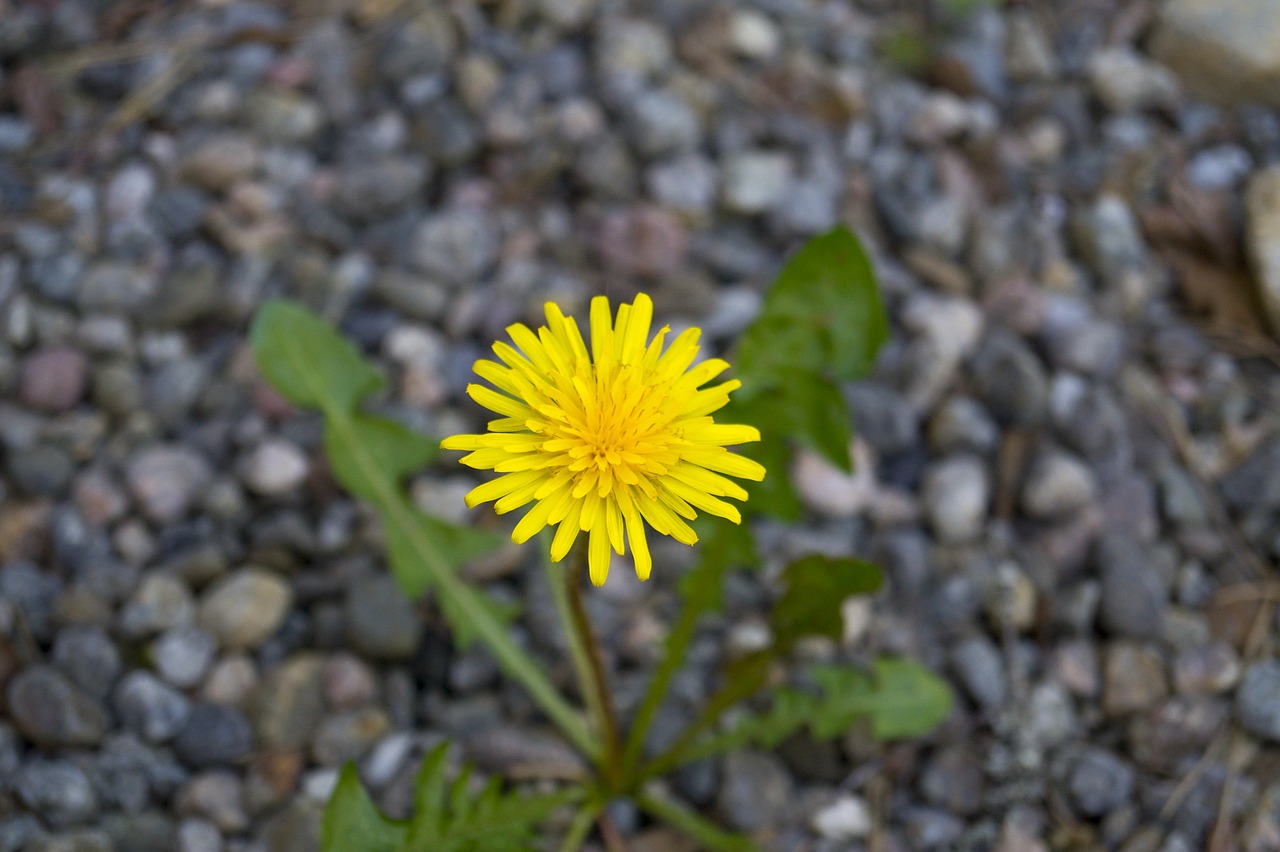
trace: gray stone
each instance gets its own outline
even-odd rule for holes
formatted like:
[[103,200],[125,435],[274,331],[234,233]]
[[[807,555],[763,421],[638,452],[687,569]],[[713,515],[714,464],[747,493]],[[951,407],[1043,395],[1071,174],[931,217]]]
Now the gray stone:
[[1096,554],[1103,584],[1099,610],[1099,620],[1104,629],[1113,634],[1138,639],[1157,638],[1162,632],[1167,604],[1167,593],[1155,566],[1148,557],[1149,550],[1128,534],[1107,535],[1100,543]]
[[309,462],[305,453],[295,444],[286,440],[274,438],[265,441],[256,447],[246,460],[243,472],[244,483],[253,491],[264,496],[279,496],[293,492],[304,482],[309,471]]
[[181,693],[146,671],[134,671],[122,679],[115,690],[113,703],[117,714],[124,726],[152,742],[162,742],[170,740],[185,727],[191,708],[191,702]]
[[196,686],[212,664],[217,651],[217,641],[210,633],[195,627],[174,628],[159,636],[152,647],[152,655],[157,671],[164,680],[173,685],[185,689]]
[[167,574],[154,572],[146,575],[119,614],[119,628],[126,636],[135,637],[147,636],[161,631],[190,625],[195,617],[195,605],[188,587],[179,579]]
[[99,803],[89,779],[79,767],[70,761],[36,760],[27,764],[18,772],[15,783],[17,795],[24,805],[39,814],[51,827],[60,828],[88,822],[98,811]]
[[959,450],[970,450],[985,454],[995,450],[1000,438],[1000,429],[980,402],[968,396],[957,396],[946,399],[934,412],[927,424],[926,433],[930,447],[939,454]]
[[907,399],[896,391],[882,384],[870,382],[859,382],[848,389],[847,396],[857,435],[881,456],[893,455],[915,447],[919,438],[919,427],[915,412]]
[[373,658],[393,660],[410,658],[418,648],[422,634],[422,623],[412,605],[404,598],[391,575],[380,574],[359,579],[351,585],[346,598],[345,608],[348,637],[357,650]]
[[1105,651],[1103,667],[1103,708],[1110,716],[1120,716],[1154,706],[1167,696],[1168,692],[1163,661],[1158,653],[1142,645],[1128,641],[1114,643]]
[[204,592],[200,601],[198,621],[201,627],[216,637],[223,648],[231,649],[257,648],[281,627],[293,601],[293,591],[289,584],[278,575],[256,568],[245,568],[229,575]]
[[951,661],[965,689],[977,704],[985,709],[996,709],[1005,702],[1007,694],[1007,680],[1003,661],[1000,652],[991,641],[982,635],[975,635],[959,643],[951,652]]
[[56,497],[65,491],[75,472],[75,464],[69,454],[57,446],[41,443],[27,449],[20,453],[10,453],[6,461],[6,469],[14,485],[25,493],[45,497]]
[[474,284],[486,274],[496,257],[499,246],[499,236],[488,216],[478,210],[458,209],[437,214],[425,220],[415,232],[412,242],[413,261],[420,270],[444,282],[456,285]]
[[360,760],[391,728],[391,720],[385,711],[376,707],[365,707],[328,717],[321,722],[316,731],[312,745],[312,755],[316,763],[322,766],[338,767],[347,762]]
[[25,668],[7,686],[8,709],[15,727],[27,738],[38,745],[53,748],[95,746],[102,738],[107,724],[101,705],[80,692],[58,670],[42,665]]
[[1133,49],[1125,47],[1111,47],[1099,51],[1092,56],[1088,65],[1089,80],[1095,94],[1107,108],[1114,112],[1124,112],[1172,105],[1178,98],[1178,80],[1168,69],[1151,61]]
[[324,804],[306,796],[297,796],[265,822],[259,835],[269,852],[321,852],[321,818]]
[[1077,811],[1087,818],[1095,818],[1105,815],[1125,803],[1132,794],[1136,777],[1133,767],[1110,752],[1096,747],[1090,747],[1080,757],[1071,771],[1069,789]]
[[1243,727],[1256,736],[1274,742],[1280,742],[1280,660],[1270,659],[1254,663],[1246,669],[1236,695],[1236,716]]
[[969,363],[976,391],[980,399],[995,417],[1004,424],[1020,426],[1038,423],[1045,416],[1048,400],[1048,382],[1043,365],[1035,354],[1019,337],[998,328],[987,335]]
[[693,153],[656,163],[645,171],[645,186],[650,196],[665,207],[682,214],[701,217],[710,213],[715,200],[718,183],[718,173],[713,162],[702,154]]
[[354,163],[340,172],[334,198],[339,210],[357,219],[368,220],[391,214],[409,205],[425,188],[431,173],[426,160],[406,157],[389,157],[367,162]]
[[302,749],[309,743],[324,714],[324,662],[318,655],[306,653],[293,656],[267,675],[252,697],[250,703],[253,726],[263,746],[285,749]]
[[117,849],[127,848],[132,852],[173,852],[177,841],[177,826],[167,815],[154,811],[131,814],[109,814],[103,819],[102,828],[113,841]]
[[1095,477],[1089,467],[1077,458],[1061,451],[1051,450],[1038,455],[1028,471],[1020,496],[1021,506],[1028,515],[1037,519],[1053,519],[1070,514],[1094,502],[1097,492]]
[[249,755],[254,747],[253,731],[244,715],[234,707],[206,702],[197,702],[191,708],[185,725],[172,743],[174,752],[183,763],[196,768],[205,768],[218,765],[236,763]]
[[922,497],[925,514],[936,534],[945,541],[960,542],[973,540],[982,534],[990,498],[990,481],[986,467],[980,459],[966,455],[955,455],[936,462],[925,471]]
[[792,782],[783,764],[772,755],[751,751],[732,751],[723,760],[723,783],[720,790],[718,805],[728,823],[737,830],[751,831],[778,824],[793,796]]
[[1210,644],[1180,649],[1173,660],[1172,673],[1175,690],[1182,694],[1209,694],[1225,692],[1235,687],[1240,678],[1242,670],[1240,659],[1234,647],[1226,642],[1220,641]]
[[252,174],[259,167],[260,151],[256,143],[246,135],[226,134],[208,140],[190,152],[180,164],[182,174],[190,181],[206,189],[221,190]]
[[295,92],[279,89],[264,88],[256,90],[245,105],[248,121],[258,136],[270,142],[286,144],[307,143],[321,127],[323,118],[319,105],[314,101]]
[[135,454],[126,465],[125,475],[130,491],[144,513],[149,519],[159,523],[173,522],[184,516],[212,477],[212,471],[203,457],[189,448],[174,445],[152,447]]
[[1231,708],[1226,700],[1217,696],[1187,695],[1174,697],[1132,718],[1127,729],[1127,752],[1142,769],[1168,776],[1183,776],[1202,758],[1205,748],[1230,724]]
[[782,197],[793,177],[794,165],[787,153],[764,150],[749,150],[734,154],[725,164],[723,172],[723,201],[727,209],[737,213],[752,214],[765,212]]
[[629,136],[639,153],[646,157],[655,157],[673,153],[683,153],[696,148],[701,136],[701,127],[697,116],[683,98],[670,90],[653,90],[641,94],[629,105],[628,118],[632,132]]
[[85,355],[78,350],[67,346],[59,346],[42,350],[27,357],[22,361],[19,396],[24,405],[46,413],[59,413],[71,409],[82,397],[86,388],[88,363]]
[[1151,46],[1154,55],[1174,70],[1189,90],[1206,99],[1229,104],[1259,102],[1280,107],[1280,4],[1274,0],[1171,0],[1161,5]]
[[59,631],[51,652],[51,661],[68,676],[71,681],[87,695],[100,700],[106,696],[122,668],[120,654],[109,636],[100,627],[89,625],[71,625]]

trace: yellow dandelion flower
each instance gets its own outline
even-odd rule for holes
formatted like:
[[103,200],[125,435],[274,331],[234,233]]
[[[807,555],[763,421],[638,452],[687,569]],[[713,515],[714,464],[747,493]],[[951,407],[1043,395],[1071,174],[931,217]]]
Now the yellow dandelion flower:
[[558,525],[550,553],[554,562],[566,556],[580,532],[587,532],[590,579],[597,587],[605,581],[612,552],[623,553],[628,542],[638,576],[647,580],[652,566],[644,524],[687,545],[698,540],[688,522],[701,510],[740,523],[739,510],[721,498],[746,499],[746,491],[722,474],[758,481],[766,474],[762,465],[732,453],[726,447],[760,439],[759,431],[751,426],[716,424],[710,414],[727,404],[729,393],[741,385],[735,380],[702,387],[730,366],[722,359],[708,359],[691,367],[697,354],[700,331],[694,327],[678,335],[663,352],[669,330],[665,325],[650,342],[652,300],[640,293],[633,304],[620,306],[614,326],[607,297],[596,297],[590,306],[590,353],[573,317],[566,317],[553,302],[545,305],[547,324],[534,332],[521,323],[506,329],[515,346],[498,341],[493,348],[500,362],[479,360],[473,370],[494,386],[468,385],[469,396],[501,417],[489,422],[486,434],[453,436],[441,442],[444,449],[469,451],[461,463],[504,474],[473,489],[466,497],[468,507],[493,500],[500,514],[534,503],[515,528],[512,539],[521,544],[548,525]]

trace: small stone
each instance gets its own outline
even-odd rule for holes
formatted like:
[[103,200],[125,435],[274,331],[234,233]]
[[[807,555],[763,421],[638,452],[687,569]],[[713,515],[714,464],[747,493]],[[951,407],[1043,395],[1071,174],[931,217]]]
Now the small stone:
[[81,768],[69,761],[36,760],[27,764],[17,773],[14,784],[18,797],[26,807],[36,812],[52,827],[61,828],[87,822],[97,814],[99,803],[90,780]]
[[247,568],[236,572],[219,581],[203,594],[199,607],[199,625],[216,637],[223,648],[235,650],[258,647],[279,629],[293,602],[293,593],[289,584],[276,574],[254,568]]
[[195,604],[185,583],[175,577],[164,573],[152,572],[145,576],[132,596],[122,609],[119,618],[120,630],[129,637],[141,637],[168,629],[189,626],[195,619]]
[[934,412],[927,424],[926,433],[930,447],[939,454],[960,450],[971,450],[983,454],[992,452],[998,444],[1000,437],[999,428],[981,403],[971,397],[957,396],[945,400]]
[[260,88],[251,95],[246,106],[247,119],[257,135],[268,141],[283,144],[297,144],[309,142],[322,125],[323,118],[319,105],[314,101],[295,92],[280,89]]
[[1206,645],[1195,646],[1179,650],[1173,661],[1173,678],[1175,689],[1180,694],[1213,694],[1227,691],[1235,687],[1240,678],[1242,670],[1238,654],[1229,643],[1221,641]]
[[1141,768],[1166,776],[1183,776],[1200,760],[1211,741],[1230,725],[1230,706],[1226,700],[1216,696],[1188,695],[1174,697],[1147,711],[1135,715],[1129,722],[1127,733],[1128,753]]
[[194,775],[177,794],[175,808],[179,814],[199,817],[206,820],[220,831],[230,834],[242,833],[249,825],[250,820],[243,803],[243,783],[239,775],[230,770],[214,769]]
[[359,579],[352,584],[347,594],[345,607],[348,635],[353,646],[362,653],[378,659],[397,660],[408,659],[416,652],[422,637],[422,624],[412,605],[404,598],[391,575],[382,574]]
[[206,821],[195,819],[182,820],[178,827],[177,842],[177,852],[223,852],[223,841],[222,836],[216,827]]
[[359,761],[391,728],[391,720],[384,710],[374,707],[366,707],[326,718],[317,728],[312,745],[312,756],[316,763],[322,766],[338,767],[349,761]]
[[976,390],[988,409],[1000,421],[1009,425],[1029,425],[1039,422],[1045,414],[1048,403],[1048,383],[1043,366],[1033,351],[1017,336],[1002,330],[988,334],[970,361],[970,368]]
[[252,491],[265,496],[278,496],[294,492],[304,481],[309,471],[309,462],[304,452],[293,443],[282,439],[269,439],[255,448],[246,461],[243,474],[245,483]]
[[772,20],[763,14],[749,9],[742,9],[733,13],[728,26],[728,38],[731,48],[739,55],[745,58],[757,60],[768,60],[776,55],[781,45],[781,34]]
[[205,680],[201,693],[203,699],[214,703],[240,706],[259,684],[258,672],[252,660],[242,654],[233,654],[214,664]]
[[947,748],[931,758],[921,773],[920,783],[921,791],[927,801],[952,813],[967,816],[977,815],[982,810],[985,781],[982,765],[968,749],[956,746]]
[[625,274],[657,276],[673,273],[684,264],[688,248],[687,232],[674,215],[659,208],[643,206],[612,211],[606,214],[601,225],[598,244],[602,260],[611,269]]
[[876,493],[876,482],[873,463],[864,445],[856,440],[850,445],[850,454],[854,461],[854,471],[849,473],[832,464],[825,457],[804,448],[798,449],[795,453],[791,476],[801,500],[810,508],[823,516],[835,518],[850,518],[867,509],[874,500]]
[[42,412],[53,414],[64,412],[74,407],[83,395],[87,384],[88,361],[82,352],[70,347],[60,346],[42,350],[25,358],[22,364],[19,395],[23,404]]
[[1096,747],[1090,747],[1081,756],[1072,770],[1069,782],[1069,789],[1078,812],[1088,818],[1095,818],[1105,815],[1125,803],[1132,794],[1136,773],[1132,767],[1110,752]]
[[207,141],[190,153],[181,163],[181,171],[187,179],[205,189],[222,190],[251,175],[258,168],[260,152],[256,144],[246,136],[227,134]]
[[1237,690],[1235,710],[1240,724],[1249,732],[1265,740],[1280,743],[1280,660],[1270,659],[1254,663],[1247,668]]
[[55,640],[51,654],[51,661],[68,676],[72,683],[87,695],[100,700],[106,697],[112,685],[121,672],[122,664],[119,652],[103,628],[91,625],[71,625],[60,630]]
[[1077,458],[1061,451],[1050,451],[1041,454],[1032,464],[1021,492],[1021,506],[1030,517],[1043,520],[1057,518],[1074,512],[1094,502],[1098,489],[1091,469]]
[[152,655],[157,671],[165,681],[180,688],[186,689],[196,686],[209,668],[217,651],[217,640],[209,633],[196,627],[175,628],[161,635],[152,646]]
[[[467,758],[484,771],[502,773],[510,777],[545,778],[573,778],[585,768],[582,758],[560,738],[540,731],[507,725],[495,727],[491,726],[498,721],[496,717],[490,722],[482,721],[482,725],[465,735],[464,744]],[[466,721],[474,724],[475,714],[473,709],[468,715],[472,717]]]
[[955,455],[936,462],[925,471],[922,497],[925,514],[934,530],[942,540],[950,542],[966,542],[977,538],[983,533],[990,497],[990,482],[986,466],[978,458],[967,455]]
[[412,242],[413,261],[418,268],[442,281],[456,286],[473,284],[483,277],[496,258],[499,246],[499,237],[488,216],[477,210],[459,209],[437,214],[424,221],[415,232]]
[[1217,102],[1231,104],[1256,102],[1280,106],[1280,3],[1275,0],[1172,0],[1160,6],[1151,46],[1154,56],[1172,68],[1192,93]]
[[1168,69],[1147,59],[1135,50],[1125,47],[1112,47],[1098,51],[1089,59],[1088,70],[1090,83],[1096,96],[1111,112],[1125,112],[1175,104],[1179,93],[1178,80]]
[[703,217],[709,214],[714,203],[718,185],[718,172],[713,162],[702,154],[690,153],[654,164],[645,172],[645,186],[650,196],[661,205],[685,216]]
[[51,748],[95,746],[100,742],[107,723],[101,706],[78,690],[62,675],[53,668],[37,665],[25,669],[13,678],[8,687],[8,711],[15,726],[28,739],[37,745]]
[[335,191],[335,201],[342,212],[356,219],[371,220],[393,213],[410,205],[425,188],[431,173],[426,160],[404,157],[387,157],[368,162],[355,163],[340,173]]
[[169,523],[183,517],[212,477],[212,471],[202,456],[192,450],[178,446],[159,446],[144,450],[132,457],[126,467],[126,478],[130,491],[147,518],[158,523]]
[[993,709],[1003,705],[1007,694],[1007,684],[1004,666],[1000,652],[991,641],[982,635],[975,635],[963,641],[953,649],[951,656],[952,662],[965,689],[977,704],[986,709]]
[[723,200],[726,208],[732,212],[748,214],[761,213],[767,210],[782,197],[793,177],[794,165],[786,153],[763,150],[750,150],[734,154],[724,166],[723,187]]
[[253,731],[242,713],[234,708],[223,705],[197,701],[191,708],[185,725],[173,742],[174,752],[182,762],[197,769],[219,765],[235,763],[249,756],[254,747]]
[[641,155],[650,158],[675,153],[685,153],[697,147],[701,137],[701,127],[697,116],[685,100],[674,92],[660,89],[643,92],[630,105],[628,118],[631,131],[629,137]]
[[834,802],[821,808],[812,815],[811,824],[814,830],[819,836],[832,840],[850,840],[868,835],[873,826],[870,810],[863,798],[851,795],[842,795]]
[[115,691],[113,705],[123,725],[151,742],[162,742],[172,739],[186,724],[191,708],[190,703],[184,695],[146,671],[134,671],[121,680]]
[[777,824],[791,800],[793,793],[792,782],[784,765],[775,756],[753,751],[732,751],[723,758],[722,781],[718,803],[721,811],[730,825],[739,830],[752,831]]
[[1167,599],[1165,588],[1153,563],[1148,557],[1150,551],[1130,536],[1123,534],[1110,534],[1098,546],[1098,558],[1102,579],[1102,591],[1099,613],[1101,625],[1112,634],[1138,639],[1150,639],[1160,635],[1164,624]]
[[310,741],[324,714],[324,666],[322,658],[314,654],[299,654],[292,657],[268,674],[251,699],[253,726],[263,745],[272,748],[294,750],[304,748]]
[[335,654],[326,661],[324,671],[324,690],[326,702],[333,709],[347,709],[371,703],[376,699],[378,691],[376,676],[372,669],[354,654],[340,652]]
[[1104,656],[1103,677],[1103,709],[1109,716],[1121,716],[1154,706],[1168,694],[1163,662],[1158,653],[1134,642],[1116,642],[1108,648]]
[[260,835],[266,846],[267,852],[308,852],[321,849],[321,818],[324,804],[304,795],[295,798],[266,821],[261,830]]

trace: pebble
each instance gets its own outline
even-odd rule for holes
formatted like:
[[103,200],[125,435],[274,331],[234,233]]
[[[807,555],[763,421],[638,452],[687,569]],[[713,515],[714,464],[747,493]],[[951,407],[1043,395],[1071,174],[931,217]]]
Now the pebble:
[[191,707],[185,724],[172,743],[174,752],[182,762],[196,769],[237,763],[250,755],[254,747],[253,731],[244,715],[234,707],[206,702],[195,702]]
[[1109,716],[1121,716],[1151,707],[1166,697],[1168,690],[1163,661],[1158,653],[1142,645],[1128,641],[1119,641],[1110,645],[1104,653],[1103,670],[1103,709]]
[[320,766],[337,767],[349,761],[358,761],[383,737],[390,731],[392,724],[390,718],[382,708],[366,707],[360,709],[348,711],[325,718],[316,729],[311,749],[313,758]]
[[84,394],[87,384],[88,360],[79,350],[69,347],[61,346],[41,350],[22,360],[19,397],[23,404],[41,412],[55,414],[70,410],[78,403]]
[[182,689],[188,689],[198,685],[212,663],[217,651],[217,640],[209,633],[194,626],[169,630],[157,638],[152,647],[152,656],[158,673],[167,682]]
[[302,653],[289,658],[266,676],[252,697],[250,715],[259,740],[265,747],[292,750],[302,750],[311,740],[324,715],[324,661],[318,654]]
[[811,819],[812,828],[821,837],[832,840],[845,841],[867,836],[871,832],[873,825],[870,810],[864,799],[851,795],[843,795],[836,800],[815,812]]
[[1077,511],[1093,503],[1097,494],[1097,487],[1094,475],[1087,465],[1070,454],[1052,450],[1039,455],[1030,467],[1020,495],[1020,504],[1027,515],[1033,518],[1045,520],[1057,518]]
[[45,822],[55,829],[89,822],[98,813],[99,803],[89,778],[81,768],[71,761],[38,759],[25,764],[13,780],[18,797],[24,805],[39,814]]
[[1251,664],[1245,671],[1236,694],[1236,716],[1242,726],[1253,735],[1272,742],[1280,742],[1280,660],[1268,659]]
[[793,178],[794,166],[789,156],[783,152],[764,150],[750,150],[734,154],[724,165],[722,180],[724,206],[733,213],[755,214],[764,212],[779,201]]
[[115,689],[113,705],[119,718],[124,726],[152,742],[165,742],[176,736],[186,725],[191,709],[191,703],[182,693],[145,671],[134,671],[124,677]]
[[412,238],[413,260],[417,268],[442,282],[456,286],[475,284],[486,273],[496,257],[499,245],[499,236],[488,217],[479,211],[466,208],[439,213],[423,221]]
[[210,466],[201,455],[186,447],[174,445],[148,448],[134,455],[127,464],[125,471],[126,481],[133,497],[148,519],[158,523],[169,523],[180,519],[187,513],[212,477]]
[[849,473],[834,465],[823,456],[803,448],[795,452],[791,474],[796,490],[804,504],[822,516],[833,518],[852,518],[872,506],[877,490],[874,465],[865,446],[856,441],[850,447],[851,457],[854,461],[854,473]]
[[1151,47],[1154,55],[1173,69],[1188,88],[1206,99],[1229,104],[1254,102],[1280,106],[1276,88],[1280,81],[1280,22],[1280,3],[1272,0],[1175,0],[1160,7]]
[[362,653],[377,659],[398,660],[409,659],[416,651],[422,638],[422,623],[412,606],[406,601],[392,577],[385,573],[356,580],[349,589],[345,603],[345,609],[348,637],[354,647]]
[[201,596],[198,618],[200,627],[212,634],[223,648],[233,650],[257,648],[281,627],[293,601],[293,591],[289,584],[278,575],[256,568],[246,568],[237,571],[218,581]]
[[951,652],[951,660],[956,672],[969,695],[979,706],[988,710],[997,708],[1005,702],[1007,695],[1007,680],[1001,653],[991,641],[984,636],[976,635],[960,642]]
[[255,172],[260,162],[260,151],[258,145],[249,137],[236,134],[226,134],[208,140],[190,152],[183,160],[180,167],[184,177],[202,188],[215,191],[224,190]]
[[1071,772],[1069,783],[1069,790],[1077,811],[1087,818],[1098,818],[1114,810],[1126,802],[1132,793],[1136,778],[1134,768],[1110,752],[1098,747],[1089,747],[1077,760]]
[[223,852],[223,838],[217,828],[211,824],[202,820],[194,819],[186,819],[179,823],[177,837],[177,852]]
[[28,739],[37,745],[52,748],[90,747],[100,743],[106,729],[106,717],[100,704],[78,690],[58,671],[48,666],[36,665],[25,668],[10,681],[7,691],[8,711],[16,728]]
[[1173,659],[1172,674],[1175,690],[1181,694],[1211,694],[1225,692],[1235,687],[1241,677],[1242,667],[1237,652],[1229,643],[1219,641],[1211,644],[1195,646],[1179,650]]
[[280,496],[294,492],[306,480],[310,465],[305,453],[296,445],[284,439],[269,439],[255,448],[246,460],[243,473],[244,482],[253,492],[266,496]]
[[1111,112],[1124,112],[1171,105],[1177,100],[1179,86],[1177,78],[1166,68],[1147,59],[1137,51],[1124,47],[1114,47],[1100,50],[1091,57],[1088,66],[1089,80],[1095,94]]
[[975,388],[981,401],[998,421],[1011,426],[1023,426],[1037,423],[1044,417],[1048,402],[1048,381],[1044,368],[1035,353],[1019,338],[1007,332],[997,330],[987,335],[969,362]]
[[198,817],[223,833],[236,834],[243,832],[251,822],[243,804],[244,792],[242,779],[234,771],[223,769],[212,769],[195,774],[180,790],[176,799],[176,812],[181,815]]
[[1153,562],[1149,557],[1149,549],[1127,534],[1107,535],[1100,543],[1097,552],[1102,581],[1099,615],[1101,625],[1111,634],[1138,639],[1157,638],[1163,630],[1167,605],[1167,593]]
[[1250,178],[1245,196],[1246,226],[1246,243],[1260,293],[1261,301],[1273,328],[1280,327],[1280,166],[1272,166],[1256,173]]
[[987,515],[991,486],[986,466],[977,457],[962,454],[950,456],[934,463],[925,471],[922,489],[922,498],[925,515],[936,534],[946,542],[966,542],[977,538],[982,534]]
[[723,759],[723,779],[719,794],[718,805],[728,823],[737,830],[752,831],[777,823],[793,797],[793,785],[784,765],[772,755],[753,751],[730,751]]
[[72,625],[59,630],[51,651],[50,660],[57,667],[86,695],[98,700],[105,698],[122,669],[121,655],[108,634],[100,627],[92,625]]
[[145,636],[169,629],[189,626],[195,619],[195,604],[188,588],[181,580],[164,573],[154,572],[145,575],[134,593],[122,608],[118,619],[119,627],[124,634],[131,637]]

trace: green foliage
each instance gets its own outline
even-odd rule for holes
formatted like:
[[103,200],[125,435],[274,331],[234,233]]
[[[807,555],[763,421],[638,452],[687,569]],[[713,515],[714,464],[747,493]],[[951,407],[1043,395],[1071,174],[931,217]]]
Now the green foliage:
[[853,667],[829,665],[817,666],[810,671],[819,691],[790,688],[774,692],[769,711],[745,714],[734,722],[727,731],[705,738],[666,762],[665,769],[745,746],[774,747],[806,727],[816,739],[831,739],[848,731],[859,719],[868,719],[875,738],[885,740],[923,736],[937,727],[950,714],[954,698],[946,682],[922,666],[908,660],[882,658],[875,661],[870,673]]
[[744,333],[737,348],[737,375],[744,383],[722,415],[726,421],[748,423],[761,429],[762,441],[742,447],[742,453],[764,464],[769,472],[764,481],[753,487],[747,508],[785,520],[798,519],[802,509],[787,479],[790,441],[806,445],[845,470],[853,468],[848,449],[851,435],[849,411],[837,383],[866,377],[888,335],[889,325],[869,258],[856,237],[843,226],[810,240],[788,261],[765,300],[761,314]]
[[[282,396],[298,406],[318,409],[325,414],[324,447],[334,475],[348,491],[378,508],[385,517],[392,569],[405,596],[419,598],[437,574],[454,572],[464,560],[497,547],[499,537],[432,518],[414,509],[404,497],[400,481],[436,456],[437,441],[412,432],[397,422],[365,413],[357,406],[383,386],[382,376],[355,348],[322,319],[291,303],[275,300],[264,305],[256,317],[249,336],[259,370]],[[464,622],[457,625],[465,636],[474,634]]]
[[843,633],[842,603],[849,596],[876,592],[882,584],[881,572],[875,565],[861,560],[846,558],[835,558],[814,554],[790,563],[781,576],[786,589],[772,611],[771,622],[776,645],[787,649],[797,640],[807,636],[823,636],[839,640]]
[[386,819],[377,809],[360,783],[353,764],[345,766],[328,804],[322,821],[322,846],[325,852],[519,852],[539,848],[534,828],[558,808],[580,797],[582,790],[574,788],[555,794],[532,796],[504,793],[499,779],[494,778],[477,794],[471,793],[471,768],[466,766],[450,784],[446,774],[448,743],[439,746],[424,758],[416,783],[413,818],[403,821]]

